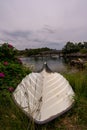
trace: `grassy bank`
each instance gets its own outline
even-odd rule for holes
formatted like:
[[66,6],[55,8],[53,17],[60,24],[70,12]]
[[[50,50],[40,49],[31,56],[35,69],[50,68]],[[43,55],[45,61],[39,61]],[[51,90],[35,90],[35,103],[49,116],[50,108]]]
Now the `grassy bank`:
[[73,88],[76,94],[75,99],[75,103],[73,107],[70,111],[66,113],[62,116],[57,118],[49,123],[48,123],[44,125],[39,125],[35,124],[29,120],[29,119],[15,104],[12,98],[12,92],[11,88],[13,88],[15,89],[18,84],[22,79],[24,76],[30,73],[30,70],[26,68],[20,64],[12,62],[11,62],[6,65],[4,65],[4,62],[1,62],[0,65],[0,72],[3,72],[4,76],[0,78],[0,130],[50,130],[86,130],[87,128],[87,72],[84,71],[80,71],[75,73],[67,74],[63,74],[68,80]]

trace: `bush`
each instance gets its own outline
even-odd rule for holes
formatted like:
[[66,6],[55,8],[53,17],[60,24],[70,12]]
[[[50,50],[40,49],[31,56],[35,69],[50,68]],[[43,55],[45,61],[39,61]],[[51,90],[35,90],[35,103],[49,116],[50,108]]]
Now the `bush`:
[[5,43],[4,44],[3,43],[1,47],[0,45],[0,89],[11,87],[11,86],[15,88],[16,86],[19,82],[26,74],[30,73],[30,70],[24,67],[22,64],[21,60],[16,57],[16,53],[17,51],[11,44]]
[[[14,47],[9,44],[3,44],[0,48],[0,130],[13,130],[11,129],[16,130],[22,130],[20,129],[26,130],[28,125],[28,119],[18,108],[15,104],[12,99],[12,93],[17,86],[25,76],[31,72],[29,69],[29,68],[24,67],[22,64],[21,60],[17,58],[15,53],[17,52],[15,50]],[[26,121],[26,125],[25,123]]]
[[9,88],[7,87],[13,86],[15,89],[16,85],[20,82],[19,81],[23,80],[22,79],[25,75],[30,73],[30,70],[24,67],[23,66],[23,65],[17,63],[10,61],[12,62],[5,62],[9,64],[5,65],[3,64],[6,63],[2,61],[0,64],[0,76],[1,74],[0,81],[0,89],[5,88]]
[[1,47],[0,45],[0,61],[4,60],[2,59],[9,61],[10,60],[14,60],[16,56],[16,51],[17,51],[11,44],[5,43],[4,44],[3,43]]

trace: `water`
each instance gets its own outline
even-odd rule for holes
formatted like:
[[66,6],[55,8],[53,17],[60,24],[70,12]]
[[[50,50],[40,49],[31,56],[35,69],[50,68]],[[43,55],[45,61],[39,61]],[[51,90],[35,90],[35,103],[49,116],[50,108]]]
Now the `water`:
[[54,59],[50,57],[38,58],[33,58],[35,57],[29,58],[30,57],[26,57],[24,58],[20,58],[24,64],[26,64],[30,66],[33,66],[33,71],[39,71],[42,67],[44,62],[46,61],[49,67],[52,71],[61,72],[63,72],[67,70],[67,66],[64,62],[63,58],[56,58]]

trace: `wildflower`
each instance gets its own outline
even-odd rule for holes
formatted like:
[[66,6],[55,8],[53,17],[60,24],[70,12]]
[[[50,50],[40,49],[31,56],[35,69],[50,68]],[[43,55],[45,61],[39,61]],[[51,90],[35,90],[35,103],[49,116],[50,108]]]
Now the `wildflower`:
[[7,65],[8,65],[8,62],[6,61],[2,64]]
[[17,59],[18,63],[21,64],[22,64],[22,62],[18,57]]
[[2,71],[0,74],[0,78],[4,78],[5,76],[5,75]]
[[9,92],[13,92],[14,90],[14,88],[13,87],[9,87],[8,90]]
[[9,49],[10,48],[14,48],[13,47],[11,44],[8,44]]

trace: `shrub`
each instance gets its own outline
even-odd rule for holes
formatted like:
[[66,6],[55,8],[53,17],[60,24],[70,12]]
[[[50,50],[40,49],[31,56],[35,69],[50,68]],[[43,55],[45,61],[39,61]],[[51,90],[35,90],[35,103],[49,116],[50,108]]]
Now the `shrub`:
[[2,59],[9,61],[10,60],[14,60],[16,56],[16,51],[17,51],[11,44],[5,43],[4,44],[3,43],[1,47],[0,45],[0,61],[4,60]]

